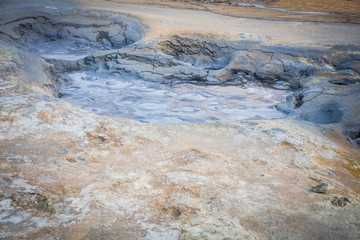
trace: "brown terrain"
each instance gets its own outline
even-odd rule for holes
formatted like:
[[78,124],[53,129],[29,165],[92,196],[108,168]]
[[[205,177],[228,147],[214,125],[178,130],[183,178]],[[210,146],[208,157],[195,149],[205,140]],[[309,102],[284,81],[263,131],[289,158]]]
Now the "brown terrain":
[[[153,1],[149,0],[107,0],[110,2],[118,2],[132,4],[144,4],[161,6],[184,9],[195,9],[211,11],[217,13],[237,17],[241,17],[276,20],[318,21],[333,22],[360,23],[360,0],[318,0],[320,1],[302,0],[297,1],[291,0],[269,0],[261,1],[251,0],[229,1],[212,1],[212,3],[203,3],[211,1],[203,1],[191,0],[187,1],[177,0],[157,0]],[[244,3],[249,5],[247,6],[237,6],[233,4]],[[254,4],[262,5],[267,8],[254,7]],[[86,2],[97,2],[90,0],[79,0]]]
[[[68,1],[46,0],[5,0],[0,2],[0,239],[264,239],[360,239],[360,0],[278,1],[216,1],[207,4],[201,1],[95,0]],[[162,122],[148,123],[125,117],[102,114],[82,107],[92,97],[100,110],[105,107],[99,103],[112,91],[100,94],[100,90],[113,90],[126,84],[128,93],[135,82],[158,84],[162,88],[144,91],[156,96],[171,93],[167,87],[179,87],[183,81],[194,88],[232,86],[246,89],[249,85],[239,80],[286,91],[287,97],[270,110],[284,114],[277,118],[254,115],[234,121]],[[139,106],[118,94],[114,102],[141,114],[157,110],[158,106],[150,101]],[[207,106],[209,100],[197,93],[186,95],[182,101],[198,106]],[[75,81],[73,75],[92,87],[87,91],[76,85],[64,93],[64,88]],[[76,105],[64,100],[72,91],[79,91]],[[261,4],[264,7],[228,5],[238,3]],[[255,97],[249,111],[255,111],[260,98]],[[226,113],[235,114],[238,108],[230,108]],[[236,103],[241,106],[246,101],[239,97]],[[193,118],[198,112],[185,112]],[[130,84],[121,80],[131,78]]]

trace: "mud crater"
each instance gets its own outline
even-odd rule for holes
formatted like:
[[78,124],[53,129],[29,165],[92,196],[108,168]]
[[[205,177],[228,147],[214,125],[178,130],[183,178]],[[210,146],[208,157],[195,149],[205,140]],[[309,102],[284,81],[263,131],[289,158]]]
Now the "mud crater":
[[82,15],[64,17],[62,16],[47,16],[25,17],[8,22],[1,26],[0,39],[4,40],[13,44],[20,48],[32,53],[48,59],[55,59],[72,60],[81,59],[96,51],[102,50],[117,49],[133,43],[137,41],[141,38],[142,28],[137,22],[127,18],[121,17],[111,20],[106,20],[89,15]]
[[[60,16],[49,16],[25,17],[2,24],[1,39],[14,44],[20,48],[44,58],[54,64],[59,77],[68,81],[59,88],[61,97],[72,104],[101,115],[130,118],[144,122],[155,123],[161,122],[172,123],[193,123],[215,121],[234,121],[254,117],[279,118],[286,115],[274,109],[276,104],[283,101],[288,93],[282,89],[269,88],[253,77],[242,72],[230,73],[231,77],[220,75],[230,71],[224,69],[232,60],[232,50],[228,46],[214,43],[210,41],[175,36],[150,46],[140,47],[137,43],[141,38],[144,29],[139,23],[131,19],[120,16],[115,19],[98,18],[88,14],[84,14],[77,16],[66,17]],[[133,49],[124,54],[119,53],[118,49]]]
[[56,16],[42,15],[25,17],[10,21],[1,26],[0,39],[11,43],[22,49],[42,57],[54,65],[59,77],[68,81],[59,88],[61,97],[72,104],[101,115],[130,118],[144,122],[193,123],[215,121],[235,121],[254,117],[281,118],[287,114],[276,109],[275,105],[286,100],[289,93],[285,78],[291,78],[285,62],[272,61],[273,54],[260,52],[251,58],[251,53],[242,57],[243,64],[238,68],[232,66],[236,53],[241,50],[226,43],[214,42],[209,39],[173,36],[166,40],[146,45],[141,41],[144,27],[136,20],[118,15],[109,19],[104,17],[112,14],[81,13],[77,15],[67,16]]

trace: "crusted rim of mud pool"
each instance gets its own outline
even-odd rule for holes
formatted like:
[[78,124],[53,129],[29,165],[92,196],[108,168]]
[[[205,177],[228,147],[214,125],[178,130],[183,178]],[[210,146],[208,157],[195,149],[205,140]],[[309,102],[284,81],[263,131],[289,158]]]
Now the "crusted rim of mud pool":
[[[63,51],[69,59],[69,53],[74,52],[74,56],[80,55],[79,59],[83,58],[96,51],[112,49],[118,49],[131,44],[141,39],[144,32],[143,26],[135,19],[118,14],[104,11],[97,11],[93,10],[69,12],[66,16],[58,13],[50,13],[43,11],[39,11],[35,13],[30,10],[28,14],[22,12],[23,16],[1,23],[0,39],[19,48],[31,53],[42,56],[46,59],[57,59]],[[43,51],[47,46],[53,54],[48,55]],[[54,48],[59,49],[58,57]]]

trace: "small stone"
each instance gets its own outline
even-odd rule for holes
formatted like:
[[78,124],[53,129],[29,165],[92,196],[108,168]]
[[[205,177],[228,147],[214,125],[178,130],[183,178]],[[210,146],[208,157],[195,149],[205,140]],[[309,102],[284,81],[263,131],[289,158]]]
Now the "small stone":
[[351,202],[348,198],[344,197],[337,198],[339,197],[336,196],[331,199],[331,203],[336,206],[340,206],[343,207],[347,205],[347,203],[351,203]]
[[316,193],[328,194],[332,192],[334,188],[330,185],[326,183],[321,183],[320,185],[312,187],[311,191],[315,192]]
[[76,160],[75,158],[66,156],[65,159],[67,161],[72,163],[77,161]]
[[64,39],[68,38],[70,34],[67,30],[61,29],[59,30],[58,30],[57,34],[60,39]]

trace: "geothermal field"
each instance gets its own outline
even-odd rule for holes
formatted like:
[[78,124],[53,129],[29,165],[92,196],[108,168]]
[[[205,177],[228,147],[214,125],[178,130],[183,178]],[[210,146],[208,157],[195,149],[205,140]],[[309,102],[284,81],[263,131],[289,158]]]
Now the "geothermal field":
[[207,1],[183,0],[0,0],[0,239],[194,239],[225,240],[246,239],[360,239],[360,0],[281,0]]

